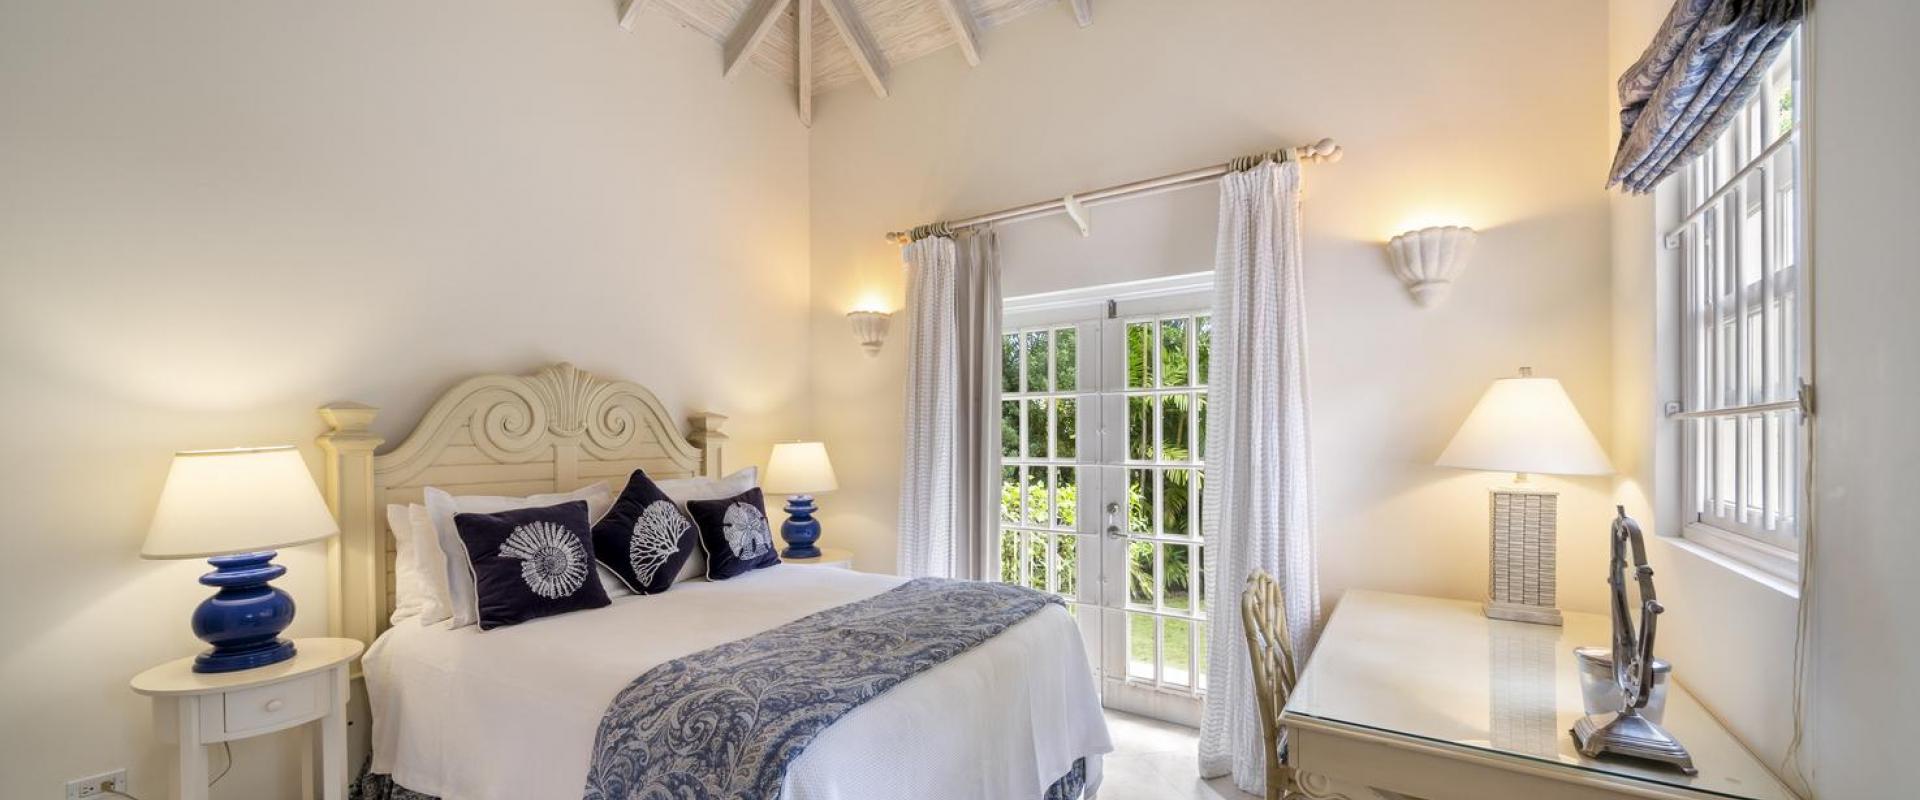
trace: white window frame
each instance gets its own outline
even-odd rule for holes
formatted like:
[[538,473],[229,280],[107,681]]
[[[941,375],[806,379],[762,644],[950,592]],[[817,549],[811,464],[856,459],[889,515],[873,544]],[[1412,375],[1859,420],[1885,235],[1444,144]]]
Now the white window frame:
[[[1676,262],[1673,306],[1662,323],[1676,326],[1666,357],[1677,377],[1678,399],[1666,404],[1679,468],[1662,483],[1677,499],[1679,537],[1791,590],[1800,582],[1800,544],[1804,536],[1810,453],[1806,428],[1811,422],[1810,258],[1804,126],[1806,102],[1805,57],[1797,35],[1737,117],[1712,147],[1682,166],[1662,189],[1679,209],[1664,242]],[[1701,451],[1731,446],[1732,480],[1715,473],[1725,462]],[[1782,86],[1792,94],[1792,117],[1784,120],[1769,112],[1779,104]],[[1732,426],[1731,445],[1718,439]],[[1722,230],[1729,217],[1741,228]],[[1732,497],[1719,496],[1730,482]]]

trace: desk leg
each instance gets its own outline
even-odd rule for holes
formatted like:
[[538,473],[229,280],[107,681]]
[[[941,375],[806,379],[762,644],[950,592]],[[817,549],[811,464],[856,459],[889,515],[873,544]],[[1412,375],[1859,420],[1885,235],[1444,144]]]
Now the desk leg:
[[316,724],[310,723],[299,727],[298,734],[301,740],[301,800],[315,800],[315,783],[316,749],[320,743]]
[[200,696],[184,696],[177,699],[176,710],[177,764],[174,797],[178,800],[206,800],[208,789],[208,750],[202,743],[202,732],[200,728]]
[[349,688],[347,668],[343,665],[334,669],[334,686],[333,703],[328,714],[321,721],[322,797],[326,800],[346,800],[346,785],[348,778],[347,752],[348,748],[346,710]]

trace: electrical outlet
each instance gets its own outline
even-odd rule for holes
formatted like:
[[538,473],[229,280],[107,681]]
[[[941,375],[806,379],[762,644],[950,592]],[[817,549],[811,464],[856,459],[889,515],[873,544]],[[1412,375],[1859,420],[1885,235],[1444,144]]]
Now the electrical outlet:
[[70,781],[66,784],[66,800],[89,800],[93,798],[106,798],[108,789],[118,792],[127,792],[127,771],[123,768],[109,772]]

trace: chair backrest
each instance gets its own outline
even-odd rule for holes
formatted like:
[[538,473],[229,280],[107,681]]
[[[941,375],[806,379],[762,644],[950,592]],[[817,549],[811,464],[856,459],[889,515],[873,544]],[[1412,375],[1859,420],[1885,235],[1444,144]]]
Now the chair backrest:
[[1241,609],[1253,671],[1253,681],[1263,728],[1271,757],[1276,758],[1280,740],[1280,717],[1297,679],[1293,649],[1286,621],[1282,586],[1266,571],[1256,571],[1249,578],[1242,596]]

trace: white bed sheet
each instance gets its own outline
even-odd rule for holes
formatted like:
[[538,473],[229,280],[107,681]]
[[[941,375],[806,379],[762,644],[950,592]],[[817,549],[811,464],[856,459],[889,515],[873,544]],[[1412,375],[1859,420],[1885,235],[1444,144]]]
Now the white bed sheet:
[[[611,606],[489,631],[403,624],[384,633],[362,661],[373,712],[373,771],[392,775],[402,786],[449,800],[570,800],[581,795],[600,718],[615,695],[652,666],[890,589],[904,579],[819,567],[781,565],[722,582],[689,581],[661,595],[620,597]],[[1100,756],[1112,749],[1081,638],[1071,617],[1058,606],[1045,609],[980,646],[922,673],[853,711],[818,737],[788,771],[781,796],[787,800],[1036,800],[1081,757],[1088,758],[1089,797],[1099,781]]]

